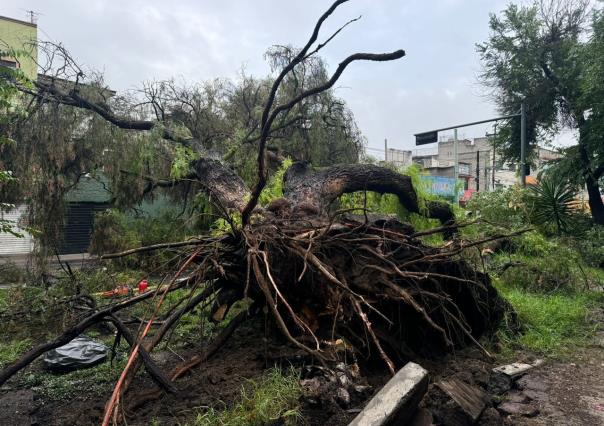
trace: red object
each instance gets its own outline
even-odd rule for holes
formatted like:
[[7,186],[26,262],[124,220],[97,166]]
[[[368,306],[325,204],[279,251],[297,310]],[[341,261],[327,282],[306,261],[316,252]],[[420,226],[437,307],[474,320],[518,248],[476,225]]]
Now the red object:
[[146,291],[148,287],[148,283],[147,280],[144,279],[140,281],[138,285],[138,289],[139,293],[142,293]]

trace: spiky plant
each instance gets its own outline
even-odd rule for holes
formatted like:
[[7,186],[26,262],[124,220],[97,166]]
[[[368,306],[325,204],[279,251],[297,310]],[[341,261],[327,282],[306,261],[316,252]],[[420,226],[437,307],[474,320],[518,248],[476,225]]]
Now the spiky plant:
[[574,214],[573,203],[577,194],[577,187],[571,183],[563,175],[552,173],[545,173],[538,184],[530,186],[529,191],[529,198],[533,205],[533,219],[536,223],[544,225],[554,225],[558,235],[569,231]]

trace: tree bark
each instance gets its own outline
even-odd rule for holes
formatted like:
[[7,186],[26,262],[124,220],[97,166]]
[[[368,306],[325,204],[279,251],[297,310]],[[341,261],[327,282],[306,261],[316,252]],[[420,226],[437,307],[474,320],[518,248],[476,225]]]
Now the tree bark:
[[[284,195],[292,204],[292,209],[310,205],[315,207],[320,213],[326,213],[331,203],[343,194],[361,191],[371,191],[383,194],[387,193],[396,195],[401,203],[409,212],[420,213],[421,209],[417,193],[413,185],[411,178],[388,168],[367,164],[339,165],[316,171],[312,170],[307,163],[296,162],[286,172],[284,176]],[[454,223],[454,215],[449,205],[444,202],[432,201],[426,203],[427,215],[440,220],[443,224]]]
[[585,141],[581,131],[580,130],[579,139],[579,156],[584,175],[585,183],[588,194],[588,202],[594,223],[600,225],[604,225],[604,203],[600,191],[597,175],[592,169],[588,151],[585,145]]
[[243,180],[231,169],[217,160],[205,158],[201,158],[195,161],[193,167],[198,180],[205,188],[210,197],[210,201],[225,213],[228,213],[231,209],[241,213],[246,205],[246,200],[249,199],[250,192]]

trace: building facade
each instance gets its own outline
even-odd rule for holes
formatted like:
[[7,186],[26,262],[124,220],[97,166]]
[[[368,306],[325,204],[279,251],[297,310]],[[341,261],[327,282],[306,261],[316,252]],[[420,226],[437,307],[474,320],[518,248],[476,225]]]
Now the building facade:
[[[36,24],[7,17],[0,16],[0,65],[7,67],[21,70],[28,79],[35,80],[37,76],[37,26]],[[16,51],[18,55],[13,55],[11,51]]]

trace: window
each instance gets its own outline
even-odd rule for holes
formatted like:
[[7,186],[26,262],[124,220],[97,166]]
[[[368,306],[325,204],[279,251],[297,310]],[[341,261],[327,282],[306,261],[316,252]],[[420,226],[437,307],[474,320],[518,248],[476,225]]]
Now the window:
[[18,68],[17,63],[16,61],[8,59],[0,59],[0,66],[2,66],[14,69]]

